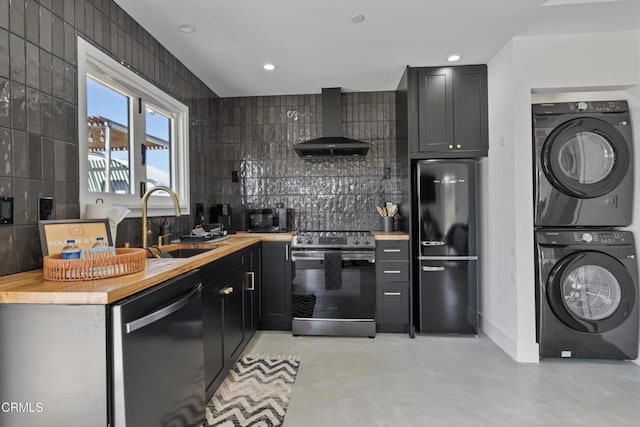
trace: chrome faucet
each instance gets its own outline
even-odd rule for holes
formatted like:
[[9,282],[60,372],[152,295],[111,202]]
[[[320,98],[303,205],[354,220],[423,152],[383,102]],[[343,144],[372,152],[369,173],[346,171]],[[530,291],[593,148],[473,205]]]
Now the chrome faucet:
[[181,215],[178,198],[174,191],[167,187],[163,186],[156,186],[145,193],[142,200],[142,247],[147,249],[147,233],[148,229],[147,220],[147,208],[148,200],[151,194],[157,191],[164,191],[168,193],[171,197],[173,201],[176,217],[178,217]]

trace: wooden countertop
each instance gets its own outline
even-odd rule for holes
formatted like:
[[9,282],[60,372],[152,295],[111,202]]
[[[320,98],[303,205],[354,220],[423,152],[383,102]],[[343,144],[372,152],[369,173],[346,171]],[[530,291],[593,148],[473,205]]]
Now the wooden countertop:
[[57,282],[43,280],[42,270],[37,270],[0,277],[0,303],[64,304],[109,304],[129,296],[200,266],[216,260],[263,240],[260,236],[253,236],[237,235],[222,242],[207,244],[179,244],[167,245],[162,249],[166,251],[178,247],[201,248],[211,248],[216,250],[210,251],[187,258],[148,258],[146,269],[137,273],[116,277],[98,280],[71,282]]
[[244,231],[238,231],[237,233],[231,236],[246,237],[260,237],[262,241],[269,241],[290,242],[292,237],[297,231],[293,231],[278,233],[252,233]]
[[372,231],[373,236],[374,234],[375,240],[409,240],[409,235],[403,232],[398,231],[392,232]]
[[[49,304],[109,304],[134,294],[171,278],[218,259],[261,241],[274,241],[289,242],[295,231],[283,233],[255,233],[239,232],[230,236],[228,240],[209,244],[178,244],[166,245],[162,250],[167,251],[178,247],[201,248],[210,248],[214,250],[186,258],[148,258],[145,270],[137,273],[106,279],[74,282],[63,282],[47,281],[43,279],[42,269],[0,277],[0,303]],[[400,232],[383,233],[379,231],[373,231],[376,240],[409,240],[408,234]]]

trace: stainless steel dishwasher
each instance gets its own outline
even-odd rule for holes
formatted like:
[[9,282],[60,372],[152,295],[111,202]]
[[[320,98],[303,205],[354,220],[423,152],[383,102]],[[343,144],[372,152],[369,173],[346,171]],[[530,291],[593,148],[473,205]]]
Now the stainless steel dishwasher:
[[205,399],[201,299],[201,283],[199,271],[195,270],[167,281],[150,289],[134,295],[114,305],[112,311],[113,384],[112,391],[112,417],[115,427],[161,426],[178,425],[190,426],[199,425],[204,421]]

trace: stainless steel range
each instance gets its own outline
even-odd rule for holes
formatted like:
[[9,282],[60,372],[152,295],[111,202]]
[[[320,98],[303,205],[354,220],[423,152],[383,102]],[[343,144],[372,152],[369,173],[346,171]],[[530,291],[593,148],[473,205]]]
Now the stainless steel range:
[[372,233],[363,231],[301,231],[292,236],[291,255],[294,269],[293,286],[293,318],[292,327],[293,335],[366,336],[375,337],[375,240]]

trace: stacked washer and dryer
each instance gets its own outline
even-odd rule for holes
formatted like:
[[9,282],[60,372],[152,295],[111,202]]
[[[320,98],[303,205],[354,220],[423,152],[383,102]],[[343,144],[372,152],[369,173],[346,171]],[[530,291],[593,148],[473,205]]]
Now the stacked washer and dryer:
[[537,337],[540,357],[635,359],[638,355],[639,318],[637,257],[632,233],[618,228],[629,226],[632,220],[633,188],[633,151],[629,109],[626,101],[599,101],[595,102],[576,102],[533,105],[534,179],[534,216],[536,255],[536,291]]

